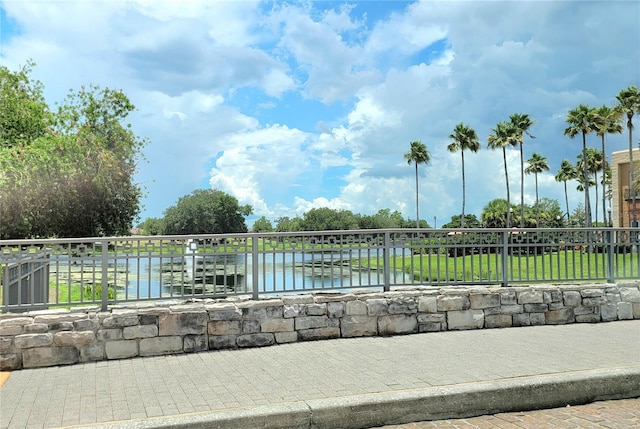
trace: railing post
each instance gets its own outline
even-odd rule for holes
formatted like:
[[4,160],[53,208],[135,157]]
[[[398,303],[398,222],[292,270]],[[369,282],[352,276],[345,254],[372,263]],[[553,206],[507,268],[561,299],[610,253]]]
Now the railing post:
[[615,271],[614,260],[615,262],[614,233],[613,229],[609,229],[606,231],[607,235],[607,241],[608,245],[607,250],[607,256],[608,270],[607,281],[610,283],[614,283]]
[[502,231],[502,250],[501,254],[502,274],[502,278],[501,287],[508,287],[508,243],[509,231],[510,230],[506,229]]
[[101,298],[101,311],[107,311],[108,305],[108,239],[104,238],[101,241],[101,249],[102,253],[101,258],[101,272],[102,278],[101,285],[102,283]]
[[259,297],[258,288],[259,267],[258,265],[259,261],[258,244],[258,240],[256,236],[252,235],[252,287],[252,298],[257,301]]
[[384,292],[390,291],[390,283],[391,283],[390,279],[391,275],[390,270],[390,232],[385,230],[384,236],[383,259]]

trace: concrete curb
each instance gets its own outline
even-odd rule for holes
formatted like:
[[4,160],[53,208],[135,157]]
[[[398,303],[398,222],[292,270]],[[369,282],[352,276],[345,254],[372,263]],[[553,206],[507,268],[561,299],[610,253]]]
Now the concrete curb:
[[314,400],[184,415],[88,425],[81,427],[96,429],[144,429],[193,428],[197,429],[214,428],[218,429],[249,428],[282,429],[289,428],[338,429],[359,429],[421,421],[462,418],[508,412],[561,407],[569,405],[579,405],[601,400],[624,399],[640,397],[640,366],[601,370],[592,370],[458,385],[442,386],[425,389],[408,390]]

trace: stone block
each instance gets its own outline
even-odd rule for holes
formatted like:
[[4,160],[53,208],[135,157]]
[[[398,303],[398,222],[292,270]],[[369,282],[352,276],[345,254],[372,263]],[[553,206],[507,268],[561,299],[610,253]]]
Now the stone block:
[[565,305],[565,306],[572,307],[576,307],[582,304],[582,298],[579,291],[565,291],[563,294],[563,301]]
[[278,313],[277,309],[282,307],[284,305],[284,301],[279,298],[270,298],[268,299],[260,299],[256,301],[250,300],[243,301],[238,304],[238,307],[244,309],[252,309],[265,308],[270,317],[281,317],[282,315]]
[[366,300],[367,308],[367,314],[370,316],[379,316],[388,314],[388,304],[386,298],[374,298]]
[[31,348],[23,350],[22,355],[23,368],[34,368],[61,365],[75,364],[79,362],[79,352],[77,348],[72,346],[55,346],[53,347],[43,347]]
[[325,303],[319,304],[313,303],[315,304],[309,304],[305,305],[305,314],[311,316],[319,316],[326,315],[327,313],[327,304]]
[[411,297],[393,297],[388,300],[388,314],[413,314],[417,313],[418,309],[417,303],[415,299]]
[[367,305],[365,302],[358,300],[353,300],[355,301],[350,301],[346,303],[346,315],[351,316],[356,316],[367,315],[368,311],[367,310]]
[[482,294],[476,294],[472,293],[469,298],[470,300],[470,309],[483,309],[493,307],[500,307],[500,296],[498,293]]
[[561,301],[559,302],[552,302],[547,304],[549,310],[557,310],[565,308],[567,306]]
[[419,323],[418,326],[418,332],[422,333],[431,332],[435,332],[446,331],[446,327],[447,326],[442,323],[435,322],[432,322],[428,323]]
[[586,307],[580,306],[573,309],[574,315],[589,315],[594,314],[599,316],[600,314],[600,307]]
[[513,305],[517,304],[517,295],[515,291],[511,290],[511,291],[500,292],[500,303],[502,306],[509,305]]
[[[0,329],[0,336],[13,336],[22,334],[25,331],[24,326],[20,325],[14,325],[12,326],[1,326]],[[48,329],[48,325],[46,325],[47,327],[47,331]]]
[[358,315],[346,316],[341,319],[340,328],[342,337],[350,337],[373,336],[377,335],[377,317],[374,316]]
[[208,306],[207,308],[210,320],[240,320],[242,317],[242,310],[231,304],[225,304],[224,306],[220,305],[219,307],[218,305]]
[[531,313],[529,315],[530,317],[530,321],[532,326],[538,326],[545,325],[546,323],[546,315],[542,313]]
[[0,353],[0,371],[8,371],[17,370],[22,368],[22,355],[19,353]]
[[269,317],[275,318],[283,316],[283,305],[282,301],[278,300],[272,300],[277,301],[281,304],[273,307],[273,304],[265,305],[265,303],[258,301],[250,301],[246,303],[242,303],[244,306],[238,306],[242,308],[244,317],[251,319],[259,319]]
[[[22,327],[34,323],[34,319],[31,317],[11,317],[13,318],[0,319],[0,328],[11,326],[17,326]],[[49,325],[46,322],[45,325]]]
[[[512,326],[516,327],[529,326],[531,325],[530,314],[526,313],[521,313],[523,314],[514,314],[510,317],[512,317]],[[489,316],[484,316],[487,317]]]
[[123,328],[129,326],[138,325],[138,314],[132,315],[114,316],[108,317],[102,320],[102,328]]
[[298,340],[298,334],[295,330],[291,332],[278,332],[274,333],[275,340],[277,344],[281,344],[297,342]]
[[76,331],[94,331],[100,327],[100,324],[97,319],[82,319],[84,320],[80,320],[73,322],[73,329]]
[[182,336],[164,336],[151,338],[147,338],[139,340],[139,354],[143,356],[160,355],[181,352],[183,348],[183,341]]
[[484,312],[481,310],[467,310],[465,311],[451,311],[447,312],[447,318],[448,330],[479,329],[484,326]]
[[49,346],[53,344],[53,333],[42,333],[40,334],[23,334],[19,335],[14,338],[14,344],[16,348],[21,349],[35,348],[40,347],[44,347]]
[[123,359],[133,357],[138,355],[138,344],[136,340],[117,340],[115,341],[109,341],[104,344],[105,350],[105,354],[108,359]]
[[569,308],[564,309],[549,311],[545,314],[545,320],[546,324],[565,324],[574,322],[575,317],[573,309]]
[[543,302],[545,303],[562,302],[563,299],[562,292],[558,290],[553,290],[549,291],[543,291]]
[[434,296],[420,296],[418,299],[418,311],[424,313],[437,313],[437,298]]
[[327,308],[327,315],[331,318],[340,318],[344,316],[345,312],[345,303],[343,302],[329,302],[326,304]]
[[592,289],[584,289],[580,291],[581,296],[584,298],[590,298],[603,297],[604,295],[604,290],[599,288],[596,288]]
[[633,307],[633,315],[634,319],[640,319],[640,303],[634,303],[636,302],[632,303]]
[[208,333],[212,335],[220,336],[231,335],[238,335],[242,333],[242,320],[213,320],[208,323]]
[[282,296],[281,298],[285,306],[286,305],[295,305],[314,303],[314,296],[310,294],[302,294],[300,295],[290,295]]
[[158,315],[149,314],[145,314],[140,316],[139,320],[139,324],[142,325],[157,325],[158,323]]
[[212,350],[229,349],[233,349],[237,348],[236,340],[237,336],[235,335],[225,335],[215,336],[209,335],[209,349]]
[[617,304],[617,309],[618,319],[621,320],[628,320],[633,319],[633,304],[628,302],[621,302]]
[[607,304],[607,299],[603,296],[599,297],[587,298],[582,298],[582,305],[585,306],[598,306],[602,305]]
[[378,319],[378,331],[379,335],[390,335],[401,334],[416,333],[418,330],[418,325],[416,316],[404,314],[397,314],[393,315],[381,316]]
[[512,321],[512,315],[498,314],[500,315],[488,315],[484,317],[484,328],[502,328],[509,327],[513,326]]
[[327,316],[304,316],[295,318],[295,330],[311,329],[325,327],[329,326],[329,320]]
[[437,310],[440,312],[449,311],[453,311],[466,310],[470,308],[470,301],[468,296],[464,295],[440,295],[436,297],[437,301]]
[[158,322],[160,336],[179,336],[191,334],[202,335],[207,332],[207,325],[209,317],[208,313],[204,311],[200,312],[166,313],[160,315]]
[[50,325],[55,325],[64,322],[68,322],[72,324],[76,321],[89,318],[87,314],[73,313],[54,314],[50,314],[50,311],[45,314],[37,315],[33,320],[34,323],[44,323]]
[[16,352],[19,350],[13,347],[13,337],[11,336],[2,336],[4,337],[0,337],[0,354],[3,354],[12,352]]
[[206,351],[209,349],[208,340],[208,335],[185,335],[183,338],[183,351],[187,353]]
[[283,314],[284,318],[292,318],[296,317],[300,315],[300,306],[299,304],[295,304],[289,305],[285,304],[283,307]]
[[548,305],[549,304],[524,304],[523,309],[525,313],[543,313],[549,310]]
[[96,336],[98,341],[104,341],[119,340],[123,339],[123,333],[122,329],[112,328],[114,329],[104,329],[98,330]]
[[313,340],[334,339],[340,337],[340,327],[319,327],[321,328],[303,329],[298,331],[298,339],[301,341]]
[[81,362],[97,361],[101,361],[105,359],[104,344],[96,342],[79,347],[80,354],[80,358]]
[[49,325],[47,324],[38,323],[34,323],[32,324],[26,325],[23,327],[24,331],[24,333],[47,333],[49,330]]
[[265,319],[260,322],[260,332],[285,332],[294,331],[294,319],[287,319],[279,318],[277,319]]
[[258,320],[243,320],[242,323],[242,334],[249,334],[260,333],[261,331],[260,325],[260,321]]
[[538,290],[525,290],[527,289],[517,292],[517,304],[540,304],[544,303],[544,296],[542,291]]
[[620,287],[619,289],[621,301],[626,302],[636,303],[640,303],[640,289],[636,287],[632,288],[633,287]]
[[158,326],[149,324],[143,325],[130,326],[123,328],[123,339],[149,338],[158,336],[159,332]]
[[617,320],[617,304],[608,304],[600,306],[600,315],[603,322],[606,322],[613,321]]
[[71,331],[75,328],[73,322],[67,321],[62,321],[60,322],[53,323],[49,325],[49,332],[66,331]]
[[605,293],[605,298],[608,304],[609,303],[616,303],[621,302],[620,294],[618,293]]
[[269,346],[275,344],[275,338],[273,333],[257,333],[253,334],[239,335],[236,340],[237,345],[241,348],[252,347],[258,347]]
[[73,331],[71,332],[59,332],[55,333],[53,341],[54,345],[65,346],[82,346],[90,344],[94,342],[96,338],[93,331]]
[[417,315],[417,319],[418,323],[442,323],[446,322],[446,313],[420,313],[418,314]]
[[503,314],[514,314],[523,313],[523,305],[501,305],[500,309],[500,313]]
[[578,323],[596,323],[600,322],[600,315],[598,314],[587,314],[583,315],[576,315],[574,320]]

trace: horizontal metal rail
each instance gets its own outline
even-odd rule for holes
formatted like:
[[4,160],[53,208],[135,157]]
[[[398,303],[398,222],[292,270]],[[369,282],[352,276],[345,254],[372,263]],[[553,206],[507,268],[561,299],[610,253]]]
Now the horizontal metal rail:
[[[0,278],[2,282],[2,312],[45,308],[99,305],[104,311],[111,305],[131,302],[215,298],[245,295],[255,298],[259,296],[332,290],[343,291],[365,288],[388,290],[396,286],[427,285],[510,285],[540,282],[569,283],[640,278],[638,254],[640,230],[626,228],[580,228],[574,229],[406,229],[172,236],[87,238],[36,240],[0,240]],[[26,273],[17,280],[17,272]]]

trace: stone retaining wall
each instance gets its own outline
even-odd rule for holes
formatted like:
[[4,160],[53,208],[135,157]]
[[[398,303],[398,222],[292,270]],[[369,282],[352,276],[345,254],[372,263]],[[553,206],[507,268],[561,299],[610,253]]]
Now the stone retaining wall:
[[381,336],[453,330],[514,327],[546,324],[593,323],[640,318],[640,282],[563,286],[540,285],[528,287],[498,288],[474,287],[431,287],[405,288],[387,292],[362,291],[349,293],[325,293],[280,296],[256,301],[236,298],[231,299],[118,306],[105,313],[93,308],[36,311],[27,313],[0,314],[0,370],[9,370],[70,364],[102,360],[263,346],[301,341],[364,336]]

